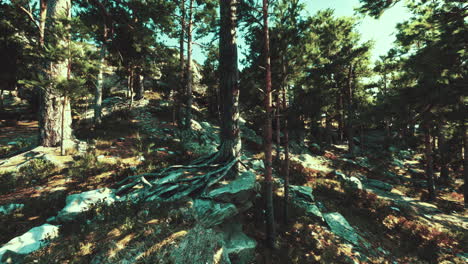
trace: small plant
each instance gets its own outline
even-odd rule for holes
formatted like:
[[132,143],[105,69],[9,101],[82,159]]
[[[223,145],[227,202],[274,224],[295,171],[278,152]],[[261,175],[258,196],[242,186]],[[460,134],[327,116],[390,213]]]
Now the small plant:
[[27,164],[28,165],[22,166],[19,170],[19,174],[18,176],[23,178],[26,184],[33,183],[36,181],[41,181],[45,179],[47,177],[52,175],[55,171],[56,167],[54,164],[47,160],[43,159],[35,159],[31,161]]
[[95,154],[96,153],[87,153],[82,156],[79,156],[72,167],[68,170],[68,176],[83,181],[89,177],[94,176],[103,172],[108,169],[108,165],[99,161]]

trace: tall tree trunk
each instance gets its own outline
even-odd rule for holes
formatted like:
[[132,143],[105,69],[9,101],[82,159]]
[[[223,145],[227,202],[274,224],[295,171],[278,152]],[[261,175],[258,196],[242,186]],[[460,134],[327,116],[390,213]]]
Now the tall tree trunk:
[[276,107],[275,111],[276,131],[276,156],[276,160],[277,164],[280,164],[281,146],[281,133],[280,114],[280,102],[281,94],[280,87],[278,87],[276,93]]
[[272,105],[271,90],[271,76],[270,53],[269,28],[268,25],[268,0],[263,0],[263,4],[264,40],[264,46],[265,64],[266,74],[265,97],[264,101],[266,113],[266,121],[264,131],[265,165],[265,189],[266,211],[266,242],[269,248],[273,248],[275,244],[274,208],[273,205],[272,166],[272,110],[271,103]]
[[[52,147],[60,145],[61,142],[72,140],[72,131],[71,126],[72,120],[71,115],[70,102],[63,96],[61,92],[51,85],[44,87],[43,96],[41,102],[40,142],[42,146]],[[60,23],[60,19],[72,17],[70,12],[71,4],[71,0],[48,0],[47,5],[47,17],[45,35],[45,43],[54,47],[66,47],[67,43],[67,39],[56,40],[53,35]],[[44,72],[47,80],[53,81],[59,79],[63,79],[67,78],[68,66],[68,60],[58,61],[52,61],[48,60],[45,64]],[[63,130],[60,128],[63,121]]]
[[94,123],[95,125],[99,125],[101,123],[102,119],[102,105],[103,83],[103,76],[105,60],[106,52],[106,48],[105,43],[102,43],[100,51],[100,57],[99,70],[97,78],[97,82],[95,91],[94,106]]
[[340,143],[344,141],[344,105],[343,92],[341,92],[338,99],[338,129]]
[[[283,214],[284,220],[284,224],[287,225],[289,220],[289,212],[288,208],[289,204],[289,168],[290,164],[289,155],[289,136],[288,119],[287,115],[284,115],[284,126],[283,130],[284,136],[284,146],[285,158],[283,170],[284,176],[284,209]],[[287,113],[287,107],[288,107],[286,99],[286,85],[283,85],[283,90],[282,92],[283,96],[282,100],[283,108],[283,112]]]
[[44,44],[44,36],[46,20],[47,10],[47,0],[40,0],[40,8],[39,12],[40,17],[39,26],[39,42],[41,46],[41,48]]
[[353,67],[352,63],[349,67],[348,77],[347,84],[347,116],[347,130],[348,144],[348,148],[349,154],[354,155],[355,150],[354,145],[354,136],[353,121],[354,117],[353,106],[353,96],[352,81],[353,71]]
[[425,149],[426,169],[426,175],[428,183],[429,200],[431,201],[435,199],[436,194],[435,193],[435,188],[433,174],[433,167],[432,148],[431,141],[430,126],[429,119],[426,117],[423,124],[424,128]]
[[133,66],[130,66],[128,78],[127,95],[128,100],[129,98],[129,109],[133,108],[132,107],[133,101],[133,94],[134,74],[134,70]]
[[[221,19],[219,49],[219,54],[220,94],[222,103],[221,134],[221,143],[219,160],[223,161],[228,161],[240,157],[241,146],[241,142],[239,124],[239,87],[237,41],[237,0],[220,0],[220,17]],[[238,165],[233,167],[233,174],[236,175],[238,171]]]
[[327,135],[326,140],[327,140],[327,144],[329,145],[333,144],[332,126],[329,113],[327,112],[325,112],[325,126]]
[[191,125],[192,115],[193,93],[193,89],[192,58],[192,38],[193,18],[192,20],[193,14],[193,0],[189,0],[189,7],[187,37],[187,55],[186,86],[187,87],[186,94],[187,101],[186,101],[185,124],[185,129],[190,129]]
[[446,126],[445,119],[441,124],[438,132],[438,136],[439,140],[438,141],[440,157],[440,177],[442,181],[447,182],[449,178],[448,161],[449,163],[448,152],[448,147],[447,141],[445,137]]
[[[463,153],[463,166],[464,186],[464,202],[465,208],[468,208],[468,135],[466,127],[466,119],[463,117],[466,115],[462,115],[461,123],[461,127],[460,127],[462,139]],[[461,104],[461,107],[463,107],[463,104]]]
[[0,111],[3,111],[4,109],[4,88],[1,88],[0,93]]
[[141,74],[141,69],[137,67],[134,74],[133,87],[135,94],[135,100],[140,100],[144,98],[144,90],[143,77]]
[[186,25],[185,20],[185,0],[181,0],[180,5],[181,29],[179,39],[179,55],[180,81],[178,89],[175,91],[173,99],[174,100],[173,113],[173,125],[176,121],[179,127],[182,125],[182,117],[183,119],[182,112],[182,101],[185,100],[185,61],[184,53],[185,41],[185,29]]

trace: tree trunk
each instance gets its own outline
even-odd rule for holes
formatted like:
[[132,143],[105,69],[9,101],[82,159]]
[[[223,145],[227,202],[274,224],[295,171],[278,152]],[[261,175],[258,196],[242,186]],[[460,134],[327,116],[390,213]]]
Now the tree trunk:
[[134,72],[133,66],[130,66],[128,78],[127,95],[128,100],[129,98],[129,109],[133,108],[132,107],[133,101],[133,96]]
[[0,111],[3,111],[4,109],[4,90],[5,89],[1,88],[0,93]]
[[[221,20],[219,48],[219,53],[220,93],[222,104],[221,133],[221,143],[219,160],[224,161],[228,161],[240,157],[241,146],[241,142],[239,124],[239,87],[237,41],[237,35],[236,31],[237,23],[237,0],[220,0],[220,16]],[[236,176],[238,171],[238,163],[233,169],[233,175]]]
[[[44,87],[43,96],[41,101],[40,144],[48,147],[59,146],[61,142],[72,140],[72,131],[71,126],[72,120],[71,115],[70,102],[63,96],[61,92],[51,85]],[[55,28],[61,23],[60,19],[71,17],[70,9],[71,5],[70,0],[48,0],[47,5],[47,21],[46,26],[45,42],[55,47],[66,47],[67,43],[67,39],[58,40],[54,40],[53,32],[56,32]],[[50,81],[67,78],[68,66],[68,59],[61,61],[46,61],[44,71],[46,79]],[[63,121],[63,129],[60,128]]]
[[181,29],[179,39],[179,57],[180,79],[179,88],[175,91],[173,99],[174,103],[173,110],[173,125],[176,121],[180,127],[181,126],[182,114],[181,115],[182,109],[182,101],[184,97],[185,91],[185,62],[184,53],[185,31],[185,0],[181,0],[180,5]]
[[280,160],[281,150],[280,151],[281,145],[281,135],[280,113],[280,98],[281,96],[279,87],[277,88],[276,101],[276,108],[275,112],[276,126],[276,160],[277,164],[280,164]]
[[426,168],[426,175],[428,183],[429,200],[432,201],[435,199],[435,188],[433,176],[433,166],[432,149],[431,140],[430,129],[430,125],[427,117],[423,124],[424,126],[425,150]]
[[135,100],[140,100],[144,98],[144,90],[143,77],[141,74],[141,69],[139,68],[137,68],[134,73],[133,86],[134,91],[135,95]]
[[94,123],[95,125],[99,125],[101,123],[102,119],[102,105],[103,83],[103,76],[105,59],[106,51],[106,47],[104,42],[101,47],[100,54],[99,73],[98,71],[97,83],[95,92],[94,105]]
[[270,53],[269,33],[268,22],[268,0],[263,0],[263,4],[264,40],[264,47],[265,63],[266,75],[265,96],[264,101],[266,113],[266,118],[264,132],[265,163],[265,189],[266,211],[266,243],[269,248],[273,248],[275,244],[274,210],[273,204],[272,175],[272,110],[271,103],[272,105],[271,90],[271,76]]
[[193,90],[192,57],[192,33],[193,23],[192,19],[193,13],[193,0],[189,0],[189,14],[187,34],[187,55],[186,86],[187,87],[186,92],[186,96],[187,100],[186,104],[185,121],[185,125],[184,123],[186,129],[190,129],[191,125],[192,115],[191,110],[192,112],[193,96]]
[[[289,204],[289,168],[290,164],[289,155],[289,142],[288,119],[286,115],[284,115],[284,126],[283,130],[284,136],[284,146],[285,158],[283,170],[284,176],[284,216],[283,214],[284,220],[284,224],[287,225],[289,220],[289,212],[288,208]],[[287,107],[288,107],[286,99],[286,92],[285,85],[283,85],[283,99],[282,97],[283,111],[287,113]]]
[[39,32],[39,42],[41,46],[41,48],[44,44],[44,36],[46,20],[47,10],[47,0],[40,0],[40,11]]
[[338,129],[340,143],[344,141],[344,113],[343,93],[341,92],[339,96],[338,103]]
[[445,122],[442,122],[440,128],[438,136],[439,140],[438,141],[440,157],[440,177],[442,181],[447,182],[449,178],[448,161],[449,163],[448,152],[448,147],[447,140],[446,140],[444,132],[446,131],[446,126]]
[[464,117],[461,120],[461,134],[462,138],[463,154],[463,166],[464,186],[464,202],[465,208],[468,208],[468,136],[466,128],[466,122],[464,116],[465,115],[461,115]]
[[353,141],[354,136],[353,121],[354,116],[353,107],[353,98],[352,83],[352,79],[353,65],[349,66],[347,89],[347,121],[347,130],[348,144],[348,148],[349,154],[354,155],[355,150],[354,145],[354,139]]

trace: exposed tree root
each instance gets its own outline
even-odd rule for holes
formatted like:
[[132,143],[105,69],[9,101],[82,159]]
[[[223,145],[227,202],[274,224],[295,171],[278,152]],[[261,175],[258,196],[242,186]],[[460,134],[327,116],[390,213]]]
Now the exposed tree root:
[[147,200],[158,200],[171,201],[179,199],[186,196],[197,196],[205,193],[209,187],[215,184],[228,174],[231,169],[239,162],[238,157],[227,162],[219,163],[215,163],[221,154],[217,152],[201,158],[188,165],[176,165],[167,168],[158,173],[147,173],[128,177],[116,184],[120,186],[115,194],[119,195],[135,195],[138,199]]

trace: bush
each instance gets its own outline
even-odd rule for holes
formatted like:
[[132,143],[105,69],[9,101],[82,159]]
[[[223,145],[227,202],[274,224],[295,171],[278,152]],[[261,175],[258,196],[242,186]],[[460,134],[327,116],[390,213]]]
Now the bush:
[[104,172],[109,169],[109,165],[105,163],[100,162],[96,157],[95,153],[86,153],[86,154],[78,157],[73,166],[69,169],[68,174],[69,177],[77,179],[83,181],[89,177],[97,175]]
[[47,177],[53,174],[56,168],[56,166],[52,163],[51,162],[44,159],[35,159],[31,161],[25,166],[22,166],[19,170],[20,177],[21,177],[25,180],[27,184],[32,183],[36,181],[41,181]]

